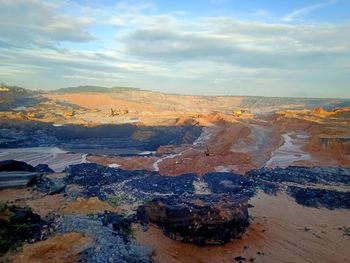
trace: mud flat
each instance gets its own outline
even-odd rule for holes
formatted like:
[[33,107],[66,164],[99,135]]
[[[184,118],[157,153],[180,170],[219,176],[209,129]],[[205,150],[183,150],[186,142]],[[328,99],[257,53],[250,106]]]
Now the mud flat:
[[266,163],[266,167],[288,167],[289,165],[293,165],[295,161],[306,161],[311,159],[311,156],[301,149],[306,144],[309,137],[305,134],[298,134],[294,136],[292,133],[287,133],[282,135],[284,140],[284,144],[279,147],[279,148],[272,152],[272,156]]

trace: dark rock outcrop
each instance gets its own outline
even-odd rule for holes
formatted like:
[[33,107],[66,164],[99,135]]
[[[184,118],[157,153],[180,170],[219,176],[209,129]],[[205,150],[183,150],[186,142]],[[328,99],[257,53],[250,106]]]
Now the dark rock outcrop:
[[345,209],[350,209],[350,192],[342,192],[333,190],[312,188],[307,188],[309,187],[304,188],[293,186],[289,186],[287,192],[294,198],[297,203],[305,206],[314,207],[324,207],[330,209],[340,208]]
[[36,170],[33,166],[21,161],[11,160],[7,160],[3,161],[0,161],[0,171],[23,171],[32,172],[36,172]]
[[[198,182],[198,177],[194,174],[189,174],[173,177],[160,175],[156,172],[142,171],[129,171],[107,167],[90,163],[71,166],[65,170],[68,174],[65,178],[65,183],[81,185],[83,189],[82,194],[88,197],[97,196],[104,201],[108,196],[119,195],[125,195],[127,199],[146,201],[146,204],[138,208],[138,217],[143,223],[152,222],[161,227],[166,235],[176,240],[194,243],[199,245],[210,244],[222,244],[240,236],[248,226],[248,199],[254,195],[255,191],[253,181],[238,175],[230,173],[213,173],[205,175],[201,182],[206,189],[205,194],[197,193],[194,185]],[[108,222],[111,217],[115,221],[120,223],[118,218],[112,215],[106,215],[105,218]],[[154,200],[149,203],[145,200]]]
[[245,230],[249,226],[248,213],[248,202],[247,198],[234,199],[231,195],[195,195],[197,196],[182,197],[176,196],[164,198],[158,198],[153,200],[138,208],[137,213],[139,219],[145,223],[151,222],[157,225],[163,230],[164,234],[175,240],[193,243],[198,245],[213,244],[223,244],[228,242],[232,239],[238,238]]
[[37,164],[39,165],[35,166],[35,170],[38,172],[45,173],[54,173],[54,171],[46,164]]
[[[266,193],[271,194],[275,194],[279,191],[286,191],[288,195],[292,196],[298,204],[311,207],[323,207],[329,209],[343,208],[344,209],[350,209],[350,192],[348,187],[350,186],[350,168],[330,167],[304,167],[290,166],[286,168],[276,168],[272,169],[268,168],[263,168],[250,171],[246,174],[254,183],[256,187],[261,189]],[[314,187],[307,187],[308,184],[312,184]],[[343,190],[347,188],[349,190]]]
[[337,167],[306,167],[290,166],[286,168],[263,168],[249,171],[246,175],[255,181],[262,182],[267,182],[280,183],[287,182],[303,184],[310,183],[323,183],[330,184],[335,183],[350,184],[350,169]]
[[46,164],[39,164],[36,166],[35,167],[22,161],[12,160],[3,160],[5,161],[0,161],[0,172],[22,171],[29,172],[51,173],[55,172]]

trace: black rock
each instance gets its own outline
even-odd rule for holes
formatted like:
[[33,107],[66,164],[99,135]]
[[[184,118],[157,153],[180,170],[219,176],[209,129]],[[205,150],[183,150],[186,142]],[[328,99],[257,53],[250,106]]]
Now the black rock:
[[224,195],[198,195],[186,197],[172,196],[165,198],[158,198],[143,205],[138,208],[137,213],[139,220],[145,223],[150,222],[157,224],[163,230],[164,234],[175,240],[192,243],[199,245],[212,244],[223,244],[228,242],[232,239],[239,238],[249,225],[248,214],[248,198],[235,198],[230,195]]
[[340,183],[350,185],[350,169],[346,168],[334,167],[306,167],[290,166],[286,168],[275,168],[271,169],[266,167],[258,169],[252,170],[246,173],[246,176],[258,182],[269,182],[278,183],[289,182],[302,184],[311,183],[317,184],[318,183],[327,183],[325,184]]
[[49,173],[54,173],[54,171],[46,164],[39,164],[36,166],[35,167],[36,172]]
[[36,172],[36,170],[33,166],[21,161],[11,160],[7,160],[3,161],[0,161],[0,171],[23,171],[32,172]]
[[239,256],[238,256],[234,258],[236,262],[237,261],[245,261],[246,259],[246,258]]
[[174,194],[178,195],[189,194],[193,194],[194,190],[193,183],[197,178],[196,174],[186,174],[179,176],[162,176],[155,173],[148,176],[133,180],[129,181],[126,185],[130,188],[137,189],[143,192],[151,193],[168,194]]
[[341,208],[346,209],[350,209],[350,192],[343,192],[332,190],[325,189],[309,188],[308,187],[304,188],[294,186],[289,186],[287,192],[295,199],[297,203],[305,206],[314,207],[324,207],[330,209]]

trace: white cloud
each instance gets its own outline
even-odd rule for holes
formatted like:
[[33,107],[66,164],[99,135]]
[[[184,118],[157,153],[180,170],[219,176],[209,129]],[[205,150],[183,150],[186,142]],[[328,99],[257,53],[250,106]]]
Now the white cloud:
[[60,9],[69,3],[62,1],[46,1],[34,0],[22,1],[0,0],[0,39],[2,43],[19,47],[31,46],[48,47],[52,47],[57,43],[61,41],[86,42],[95,39],[88,31],[94,20],[86,17],[76,17],[60,13]]
[[[20,1],[0,0],[0,75],[1,81],[9,81],[15,84],[29,83],[33,86],[41,85],[45,88],[55,88],[77,84],[116,85],[132,85],[166,91],[214,94],[218,92],[249,94],[272,95],[277,92],[289,94],[299,89],[303,91],[315,86],[325,89],[330,85],[345,87],[350,80],[349,64],[350,56],[350,24],[338,24],[326,23],[312,24],[302,23],[298,25],[280,22],[262,22],[242,20],[231,17],[205,17],[191,18],[182,12],[159,13],[155,4],[143,1],[138,5],[131,6],[123,2],[106,9],[98,5],[92,6],[84,6],[65,0],[57,0],[48,2],[36,0]],[[107,26],[114,29],[104,33],[116,41],[112,42],[93,35],[91,29],[99,26]],[[305,11],[300,11],[290,15],[293,20],[319,7],[310,7]],[[72,48],[68,45],[61,46],[65,42],[85,43],[77,48]]]
[[282,20],[286,22],[290,22],[301,17],[302,16],[304,16],[318,9],[328,6],[337,2],[337,0],[331,0],[329,1],[312,5],[308,6],[295,10],[288,14],[284,16]]

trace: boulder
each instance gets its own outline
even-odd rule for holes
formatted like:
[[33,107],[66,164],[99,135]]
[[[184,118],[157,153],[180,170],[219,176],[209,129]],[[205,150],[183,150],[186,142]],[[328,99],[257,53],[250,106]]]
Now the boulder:
[[184,242],[193,243],[197,245],[216,244],[223,244],[240,237],[249,225],[248,208],[248,198],[236,198],[232,195],[220,194],[213,194],[211,195],[194,195],[185,197],[173,196],[162,198],[157,198],[139,207],[137,213],[139,220],[144,223],[153,223],[157,225],[162,229],[164,234],[175,240]]
[[0,171],[23,171],[32,172],[36,172],[35,168],[33,166],[21,161],[11,160],[6,160],[4,161],[0,161]]
[[35,166],[35,170],[38,172],[47,173],[54,173],[54,171],[46,164],[37,164],[39,165]]
[[54,171],[46,164],[38,164],[38,165],[34,167],[31,165],[26,163],[26,162],[14,160],[3,160],[5,161],[0,161],[0,172],[22,171],[29,172],[36,172],[49,173],[53,173]]

